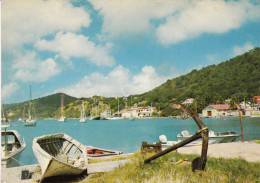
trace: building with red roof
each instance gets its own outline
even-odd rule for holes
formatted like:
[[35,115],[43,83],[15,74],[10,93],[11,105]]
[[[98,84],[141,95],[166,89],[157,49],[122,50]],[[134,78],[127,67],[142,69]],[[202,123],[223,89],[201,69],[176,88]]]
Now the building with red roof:
[[239,115],[237,110],[232,110],[228,104],[212,104],[210,105],[209,105],[205,108],[202,110],[202,116],[205,117],[212,117],[229,116],[237,116]]

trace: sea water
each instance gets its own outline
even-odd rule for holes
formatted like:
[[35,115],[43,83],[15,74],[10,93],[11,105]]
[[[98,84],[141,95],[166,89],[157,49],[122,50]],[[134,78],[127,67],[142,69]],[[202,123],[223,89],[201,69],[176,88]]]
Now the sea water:
[[[17,130],[26,143],[26,147],[17,160],[23,165],[38,164],[36,157],[34,155],[32,148],[32,142],[34,138],[39,136],[57,133],[65,133],[74,138],[78,141],[85,145],[89,145],[106,149],[121,151],[124,153],[129,153],[134,152],[140,149],[142,141],[145,141],[150,144],[159,141],[159,136],[163,134],[171,141],[173,140],[177,140],[176,136],[184,130],[188,130],[190,134],[194,134],[199,129],[193,119],[186,119],[186,120],[171,118],[163,118],[157,119],[152,119],[120,120],[89,120],[85,123],[80,123],[78,119],[69,119],[65,122],[59,122],[56,120],[38,120],[36,127],[24,126],[22,122],[13,122],[7,124],[18,125],[17,127],[11,127],[7,129],[12,129]],[[237,116],[236,118],[203,118],[201,119],[209,129],[215,132],[232,131],[241,134],[240,120]],[[254,140],[260,140],[260,118],[249,118],[243,118],[244,137],[245,141]],[[237,141],[242,140],[239,137]],[[14,166],[18,166],[17,162]]]

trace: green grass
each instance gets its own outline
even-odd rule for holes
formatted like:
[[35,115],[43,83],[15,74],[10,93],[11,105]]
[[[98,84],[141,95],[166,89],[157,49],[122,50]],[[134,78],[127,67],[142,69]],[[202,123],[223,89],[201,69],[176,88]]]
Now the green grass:
[[195,155],[184,155],[176,153],[170,153],[147,164],[143,163],[145,158],[151,156],[151,154],[144,155],[137,152],[131,157],[131,161],[123,166],[120,167],[111,172],[104,173],[89,180],[84,182],[93,183],[98,183],[113,182],[117,183],[126,182],[133,183],[137,182],[146,183],[177,182],[184,182],[182,183],[191,182],[203,182],[217,183],[221,182],[240,183],[253,183],[260,182],[260,163],[251,163],[241,159],[208,158],[205,170],[192,172],[191,167],[191,161],[195,158],[199,156]]

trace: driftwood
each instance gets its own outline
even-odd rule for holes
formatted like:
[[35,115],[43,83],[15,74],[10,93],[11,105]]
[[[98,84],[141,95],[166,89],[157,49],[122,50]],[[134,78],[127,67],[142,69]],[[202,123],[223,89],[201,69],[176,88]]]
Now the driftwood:
[[208,140],[208,128],[200,119],[197,113],[196,113],[185,105],[181,105],[180,104],[179,109],[184,110],[189,113],[189,114],[194,120],[198,126],[200,130],[195,133],[196,134],[164,150],[163,151],[156,154],[151,157],[144,160],[144,163],[149,163],[149,162],[158,158],[168,153],[186,145],[187,144],[200,138],[202,138],[202,146],[201,157],[194,159],[192,163],[192,171],[199,170],[204,170],[207,160]]

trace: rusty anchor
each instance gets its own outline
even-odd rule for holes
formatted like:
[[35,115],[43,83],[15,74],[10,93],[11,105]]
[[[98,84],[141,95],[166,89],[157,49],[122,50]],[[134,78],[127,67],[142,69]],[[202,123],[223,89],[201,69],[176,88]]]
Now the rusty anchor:
[[181,104],[177,107],[182,111],[185,111],[193,118],[197,125],[198,125],[199,129],[194,135],[160,152],[144,160],[144,163],[148,163],[168,153],[186,145],[200,138],[202,138],[202,145],[201,156],[197,158],[195,158],[192,162],[192,171],[199,170],[204,170],[207,161],[208,141],[208,128],[200,119],[197,113],[196,113],[192,110],[186,106]]

